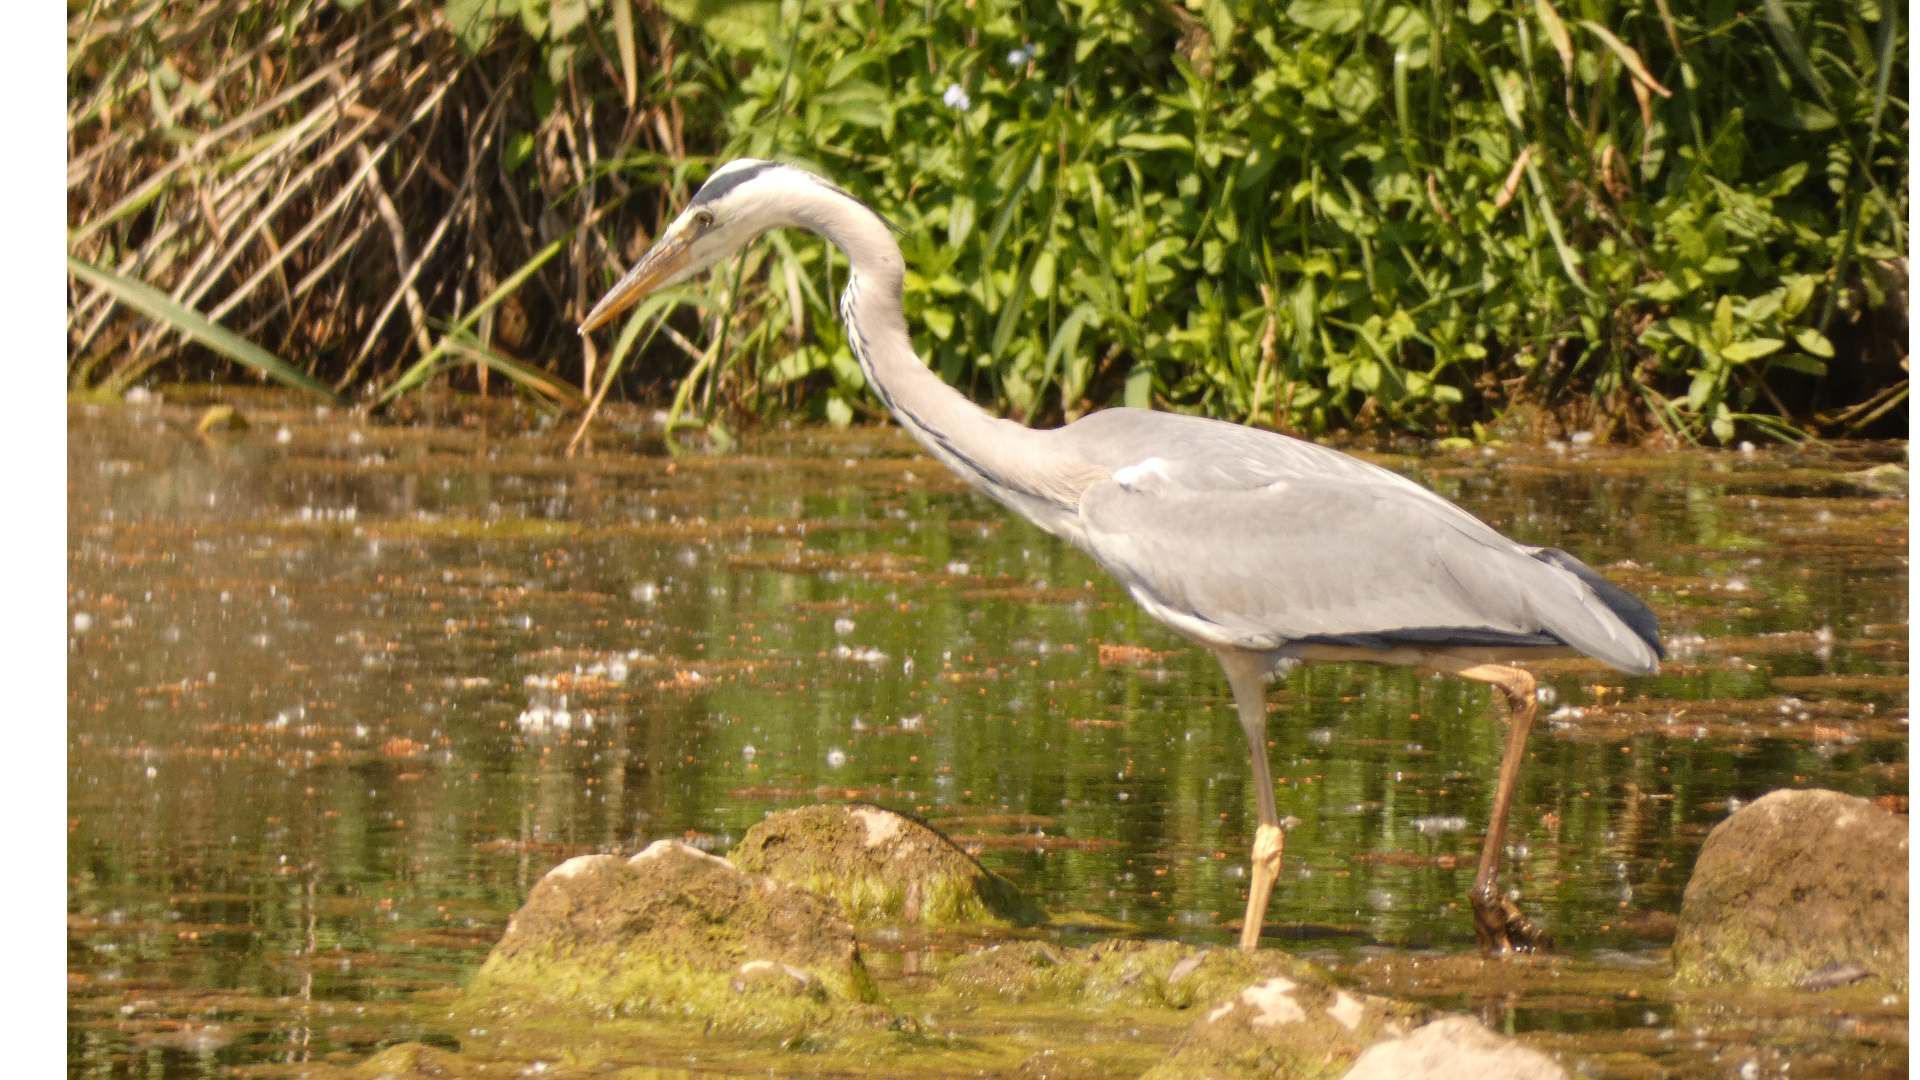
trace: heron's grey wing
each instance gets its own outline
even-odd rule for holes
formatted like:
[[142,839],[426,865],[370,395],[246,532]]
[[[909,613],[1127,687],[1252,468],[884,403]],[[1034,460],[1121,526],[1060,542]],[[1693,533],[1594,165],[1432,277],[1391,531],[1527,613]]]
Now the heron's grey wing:
[[1395,634],[1410,644],[1564,643],[1628,671],[1653,671],[1654,653],[1577,575],[1535,557],[1442,499],[1407,497],[1404,479],[1371,484],[1362,476],[1297,476],[1252,488],[1193,487],[1178,482],[1178,468],[1134,469],[1087,488],[1079,507],[1087,549],[1155,617],[1196,640],[1264,651],[1292,642]]

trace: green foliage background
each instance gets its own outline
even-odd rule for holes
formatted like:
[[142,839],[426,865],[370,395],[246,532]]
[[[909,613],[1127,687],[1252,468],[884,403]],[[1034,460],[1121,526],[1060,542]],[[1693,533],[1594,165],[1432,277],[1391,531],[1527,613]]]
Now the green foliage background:
[[[630,259],[720,160],[746,155],[796,160],[832,177],[896,222],[909,267],[906,302],[919,349],[946,379],[1006,414],[1047,423],[1110,404],[1150,405],[1297,430],[1379,425],[1444,436],[1505,413],[1602,433],[1662,428],[1680,440],[1846,433],[1904,412],[1908,115],[1905,13],[1883,0],[1709,0],[1514,0],[1292,0],[895,0],[891,4],[779,0],[449,0],[437,13],[472,64],[517,62],[531,109],[504,141],[502,181],[552,195],[519,170],[583,98],[618,110],[623,91],[660,123],[630,122],[582,168],[567,197],[614,211],[582,215],[581,226]],[[676,415],[794,408],[841,423],[876,409],[833,318],[834,258],[815,237],[776,234],[707,281],[642,307],[596,375],[591,354],[577,380],[674,378]],[[418,385],[463,354],[442,342],[432,355],[393,369],[383,396]],[[624,262],[605,257],[583,269],[596,296]],[[548,370],[566,370],[565,337],[549,335]],[[547,317],[578,319],[571,297]]]

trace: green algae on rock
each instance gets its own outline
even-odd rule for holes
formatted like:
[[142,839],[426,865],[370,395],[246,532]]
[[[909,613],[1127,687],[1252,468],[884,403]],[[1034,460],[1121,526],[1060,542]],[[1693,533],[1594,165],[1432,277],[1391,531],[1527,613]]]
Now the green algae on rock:
[[1196,1009],[1194,1023],[1179,1045],[1141,1080],[1182,1080],[1202,1076],[1224,1080],[1330,1080],[1343,1076],[1370,1045],[1406,1034],[1432,1015],[1422,1006],[1340,989],[1323,976],[1307,970],[1297,975],[1275,974],[1251,980],[1243,979],[1216,1003]]
[[1685,893],[1673,950],[1677,979],[1684,983],[1749,982],[1785,987],[1838,964],[1859,964],[1895,987],[1906,988],[1909,951],[1908,825],[1905,820],[1852,795],[1818,789],[1774,791],[1718,823],[1705,841]]
[[863,1007],[878,999],[850,926],[831,901],[764,875],[745,873],[731,863],[679,842],[663,839],[627,860],[611,855],[580,856],[558,865],[537,883],[466,992],[467,1007],[513,1013],[546,1008],[702,1022],[745,1031],[790,1031],[831,1026],[848,1007]]
[[987,870],[945,836],[914,818],[876,805],[856,804],[808,806],[776,813],[751,828],[728,857],[745,872],[762,874],[838,901],[852,920],[862,923],[895,922],[933,926],[972,923],[1031,925],[1045,920],[1045,913],[1010,883]]

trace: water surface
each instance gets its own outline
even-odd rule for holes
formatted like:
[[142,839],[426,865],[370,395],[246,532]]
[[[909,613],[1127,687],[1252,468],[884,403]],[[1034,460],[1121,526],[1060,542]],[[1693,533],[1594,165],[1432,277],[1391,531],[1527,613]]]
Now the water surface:
[[[1216,662],[1143,615],[1091,561],[967,489],[894,429],[766,431],[732,454],[667,456],[659,431],[637,414],[610,426],[583,460],[562,457],[567,432],[529,415],[450,409],[434,427],[384,426],[262,398],[245,400],[250,432],[205,438],[184,404],[74,408],[68,445],[70,1070],[74,1075],[173,1077],[351,1062],[407,1038],[458,1046],[427,1007],[469,976],[534,881],[561,858],[675,837],[721,852],[770,811],[822,801],[864,799],[927,817],[1055,911],[1083,913],[1088,941],[1108,919],[1147,935],[1226,944],[1242,908],[1254,812],[1244,743]],[[1656,676],[1630,677],[1586,660],[1534,665],[1550,695],[1521,777],[1506,884],[1572,958],[1625,968],[1662,963],[1693,857],[1709,829],[1742,802],[1781,786],[1900,797],[1907,791],[1907,507],[1903,488],[1864,474],[1905,450],[1853,444],[1829,449],[1662,453],[1582,448],[1367,455],[1433,487],[1521,542],[1562,546],[1650,600],[1674,655]],[[1291,821],[1269,942],[1345,964],[1472,951],[1465,903],[1504,731],[1486,687],[1394,669],[1313,665],[1274,687],[1270,736],[1281,810]],[[1564,1032],[1672,1023],[1632,1009],[1512,1009],[1508,1029]],[[869,942],[875,969],[897,974],[906,945],[954,951],[966,941]]]

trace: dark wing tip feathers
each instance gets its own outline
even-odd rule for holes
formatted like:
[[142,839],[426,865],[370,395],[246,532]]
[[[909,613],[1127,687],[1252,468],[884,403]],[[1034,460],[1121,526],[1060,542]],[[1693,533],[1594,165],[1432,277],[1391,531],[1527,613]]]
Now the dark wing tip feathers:
[[1658,618],[1647,604],[1638,597],[1617,586],[1573,556],[1558,548],[1540,548],[1533,557],[1573,574],[1592,589],[1597,597],[1636,635],[1649,645],[1659,659],[1665,660],[1667,655],[1660,638]]

